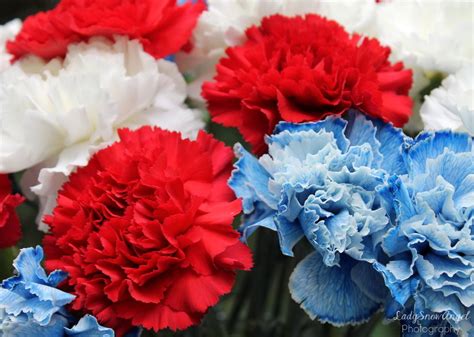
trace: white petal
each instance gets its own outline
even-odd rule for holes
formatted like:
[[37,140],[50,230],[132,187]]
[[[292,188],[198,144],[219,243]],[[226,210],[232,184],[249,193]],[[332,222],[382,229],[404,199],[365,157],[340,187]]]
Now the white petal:
[[468,132],[474,136],[474,68],[473,63],[465,66],[454,74],[449,76],[443,81],[442,86],[432,91],[430,96],[425,97],[425,101],[421,108],[421,115],[427,129],[436,130],[445,129],[449,129]]

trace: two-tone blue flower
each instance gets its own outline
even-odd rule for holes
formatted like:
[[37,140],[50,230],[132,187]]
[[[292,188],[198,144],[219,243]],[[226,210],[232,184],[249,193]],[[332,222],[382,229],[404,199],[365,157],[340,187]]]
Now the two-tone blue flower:
[[422,133],[406,151],[407,175],[391,177],[386,187],[381,191],[385,206],[389,211],[393,225],[388,231],[383,240],[382,247],[385,254],[374,266],[382,273],[394,299],[386,313],[391,318],[399,308],[411,308],[418,312],[447,313],[453,326],[467,332],[469,336],[474,336],[474,172],[474,150],[471,137],[465,134],[448,131]]
[[284,254],[292,256],[293,247],[304,237],[315,250],[297,266],[290,280],[290,289],[293,297],[311,317],[337,325],[356,323],[366,320],[381,307],[387,293],[382,279],[372,267],[371,263],[377,260],[381,240],[389,225],[389,219],[378,192],[392,173],[405,174],[406,170],[402,151],[408,141],[402,132],[388,124],[373,120],[355,111],[350,111],[347,120],[331,117],[319,122],[302,124],[280,123],[273,134],[266,139],[269,148],[268,153],[257,159],[238,145],[235,150],[239,158],[229,184],[243,203],[244,216],[243,233],[246,238],[258,227],[266,227],[278,231],[281,249]]

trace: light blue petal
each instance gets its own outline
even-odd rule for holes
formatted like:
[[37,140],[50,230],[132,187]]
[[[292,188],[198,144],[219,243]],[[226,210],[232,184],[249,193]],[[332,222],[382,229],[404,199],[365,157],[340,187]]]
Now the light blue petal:
[[43,257],[43,249],[38,245],[36,248],[30,248],[22,249],[19,255],[13,263],[18,275],[4,280],[0,289],[0,308],[9,316],[8,320],[16,320],[20,319],[24,316],[34,325],[49,326],[56,316],[62,315],[64,306],[74,300],[74,296],[55,288],[57,284],[63,280],[66,274],[59,271],[54,272],[48,277],[41,265]]
[[[297,133],[303,131],[307,131],[311,130],[317,132],[322,130],[333,133],[337,143],[338,148],[345,152],[349,146],[349,142],[345,136],[344,137],[344,132],[348,121],[332,116],[331,116],[321,121],[306,123],[295,123],[281,122],[276,126],[274,132],[274,136],[285,131],[289,131],[291,133]],[[289,137],[286,142],[282,142],[279,137],[280,143],[283,146],[288,145]],[[269,137],[269,142],[272,143],[275,138],[273,137]]]
[[412,139],[404,135],[401,129],[393,127],[392,123],[385,123],[377,119],[374,123],[377,129],[376,138],[381,143],[380,151],[384,159],[382,162],[381,167],[388,172],[392,174],[397,174],[399,175],[407,173],[407,167],[404,149],[412,144]]
[[24,315],[16,317],[14,316],[10,316],[2,319],[2,315],[0,313],[0,336],[5,337],[64,337],[64,329],[68,322],[67,318],[61,315],[55,315],[47,325],[41,325],[29,319]]
[[293,298],[296,302],[300,303],[302,307],[312,319],[317,318],[323,322],[328,322],[337,326],[364,322],[381,307],[381,304],[373,301],[360,289],[351,277],[351,270],[355,263],[347,260],[341,261],[341,266],[327,267],[323,262],[319,253],[313,252],[298,264],[291,276],[289,285],[291,294]]
[[401,281],[396,278],[388,268],[383,265],[379,263],[374,263],[373,266],[376,270],[380,272],[384,279],[386,285],[389,289],[391,293],[394,300],[398,302],[403,307],[413,295],[416,291],[419,285],[419,280],[415,278],[411,278],[405,281]]
[[352,147],[367,144],[371,150],[375,161],[380,165],[383,159],[383,158],[380,152],[380,148],[381,144],[376,138],[376,134],[377,130],[371,120],[362,114],[355,111],[356,110],[352,110],[348,112],[348,118],[349,122],[344,133],[349,140]]
[[304,237],[304,233],[301,227],[298,223],[288,221],[285,217],[279,216],[276,222],[279,239],[281,250],[284,255],[290,256],[294,256],[293,251],[293,247]]
[[445,150],[449,150],[455,153],[472,152],[472,139],[468,134],[462,133],[458,133],[451,131],[440,131],[438,132],[426,132],[417,137],[416,142],[411,148],[408,154],[408,161],[413,175],[423,174],[426,170],[426,166],[429,158],[435,158],[442,154]]
[[239,158],[234,166],[235,168],[229,181],[229,185],[234,191],[237,196],[243,200],[243,209],[244,213],[248,214],[254,211],[254,204],[258,201],[263,202],[270,208],[275,208],[278,201],[270,192],[268,188],[268,183],[271,175],[263,168],[256,158],[243,148],[240,144],[236,144],[234,148],[235,154]]
[[276,225],[274,218],[275,211],[267,208],[263,203],[257,202],[255,207],[255,211],[248,215],[243,215],[242,220],[243,218],[242,225],[239,230],[242,234],[242,238],[243,242],[247,242],[249,237],[259,228],[262,227],[275,231],[277,230]]
[[100,325],[95,317],[90,315],[85,315],[87,316],[82,317],[79,321],[72,329],[65,328],[66,336],[77,337],[114,337],[115,335],[113,330],[109,328],[104,327]]

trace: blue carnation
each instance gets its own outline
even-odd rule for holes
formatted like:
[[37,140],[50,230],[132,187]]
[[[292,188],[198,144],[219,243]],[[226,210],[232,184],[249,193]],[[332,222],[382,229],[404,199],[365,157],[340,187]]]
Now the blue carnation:
[[269,147],[268,153],[257,160],[240,146],[235,147],[239,159],[229,183],[243,203],[244,216],[243,233],[246,238],[258,227],[266,227],[278,231],[282,253],[291,256],[293,247],[304,237],[316,251],[308,256],[296,267],[290,281],[290,288],[293,298],[298,301],[310,316],[338,325],[362,322],[379,309],[387,293],[382,279],[370,265],[377,259],[381,240],[389,224],[389,218],[382,204],[378,191],[392,173],[401,174],[407,173],[402,151],[409,140],[397,129],[388,124],[373,120],[355,111],[350,111],[347,121],[341,118],[331,117],[319,122],[301,124],[279,123],[274,134],[266,139]]
[[48,276],[40,264],[43,258],[43,249],[39,247],[22,249],[19,255],[13,263],[17,275],[3,281],[0,288],[0,331],[2,337],[64,337],[68,336],[83,337],[114,337],[114,332],[110,329],[101,327],[92,316],[84,316],[73,329],[67,329],[75,319],[66,311],[65,306],[74,300],[74,296],[56,288],[67,277],[66,273],[58,270],[53,272]]
[[[389,229],[383,240],[382,247],[386,256],[374,265],[382,273],[395,301],[391,308],[403,307],[422,312],[447,313],[453,326],[468,332],[468,336],[474,336],[474,315],[469,313],[474,307],[474,152],[472,140],[468,135],[449,131],[432,133],[422,133],[406,151],[407,175],[393,176],[381,191],[386,206],[390,211],[393,227]],[[388,311],[388,317],[395,313]]]

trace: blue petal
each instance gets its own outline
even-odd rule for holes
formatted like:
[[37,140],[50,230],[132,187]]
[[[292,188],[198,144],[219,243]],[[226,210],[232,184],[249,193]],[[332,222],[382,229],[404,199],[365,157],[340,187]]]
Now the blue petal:
[[327,267],[318,252],[313,252],[298,264],[291,276],[289,285],[291,294],[294,300],[299,303],[312,319],[317,318],[323,322],[328,322],[337,326],[348,324],[352,324],[361,323],[369,319],[381,306],[381,304],[370,299],[357,285],[351,277],[351,271],[354,264],[354,260],[347,258],[341,260],[340,266]]
[[385,123],[377,119],[374,123],[377,129],[376,137],[381,144],[380,151],[384,159],[381,164],[381,167],[391,174],[407,174],[407,168],[404,149],[414,142],[413,140],[405,135],[401,129],[393,127],[392,123]]
[[440,131],[435,133],[429,132],[422,134],[415,139],[416,143],[410,148],[408,155],[408,160],[413,176],[426,172],[427,159],[431,158],[435,158],[442,154],[447,149],[455,153],[472,152],[473,150],[472,139],[468,134],[449,131]]
[[49,325],[51,320],[61,312],[63,306],[73,301],[74,296],[55,288],[57,284],[63,280],[66,274],[59,271],[54,272],[48,277],[41,265],[43,257],[43,248],[39,247],[22,249],[19,255],[15,260],[13,265],[17,271],[18,275],[5,280],[0,289],[0,309],[3,308],[8,315],[18,317],[22,315],[27,316],[35,324],[45,326]]
[[260,227],[268,228],[269,229],[275,231],[277,230],[274,218],[275,214],[275,211],[269,208],[264,203],[257,201],[254,206],[254,211],[248,215],[244,214],[242,218],[242,224],[239,230],[242,234],[242,241],[247,242],[248,238]]
[[100,325],[95,317],[90,315],[85,315],[87,316],[82,317],[78,323],[74,327],[70,329],[66,328],[65,332],[67,336],[76,337],[114,337],[114,332],[112,329],[104,327]]
[[68,322],[67,318],[61,315],[55,315],[47,325],[41,325],[30,319],[25,315],[17,316],[19,317],[10,316],[3,320],[2,320],[0,312],[0,336],[5,337],[64,337],[64,329]]
[[239,158],[234,166],[235,168],[228,183],[238,197],[242,199],[243,203],[243,209],[244,213],[248,214],[254,211],[254,205],[257,201],[261,201],[271,208],[276,209],[277,200],[270,192],[268,188],[268,183],[271,175],[263,168],[256,158],[243,148],[240,144],[236,144],[234,148],[235,154]]
[[285,217],[279,216],[277,219],[277,228],[281,250],[284,255],[290,256],[294,256],[293,252],[293,248],[300,240],[304,235],[303,231],[298,223],[288,221]]
[[364,262],[360,262],[355,264],[351,271],[351,276],[354,282],[364,293],[367,296],[374,301],[379,303],[383,303],[389,294],[389,290],[385,285],[383,277],[374,269],[371,263]]
[[416,291],[419,285],[419,280],[416,278],[411,278],[406,281],[401,281],[396,278],[389,269],[377,262],[372,265],[376,270],[380,272],[384,279],[386,285],[389,289],[391,293],[394,300],[398,302],[403,307],[411,297]]
[[349,122],[346,128],[345,133],[346,137],[350,140],[351,147],[355,146],[359,146],[365,144],[369,144],[371,149],[375,156],[374,160],[378,163],[381,163],[383,159],[379,151],[381,143],[376,139],[376,133],[377,129],[375,128],[373,123],[364,115],[354,110],[348,111],[348,116]]
[[[276,126],[274,131],[274,135],[278,135],[280,133],[284,131],[289,131],[290,133],[294,133],[302,131],[307,131],[311,130],[317,132],[321,130],[328,132],[332,132],[336,141],[338,148],[345,152],[349,146],[349,142],[344,135],[344,133],[347,123],[345,120],[332,116],[331,116],[321,121],[306,123],[297,123],[281,122]],[[273,142],[275,138],[270,136],[268,139],[269,143]],[[279,144],[283,146],[288,145],[283,142]]]
[[379,189],[379,194],[384,200],[383,204],[387,209],[394,208],[395,214],[397,221],[403,221],[412,217],[417,214],[416,210],[409,192],[406,186],[398,176],[391,176],[386,185]]
[[3,288],[12,288],[13,284],[18,282],[24,280],[28,282],[36,282],[45,284],[49,281],[44,270],[40,265],[43,258],[43,251],[41,247],[37,246],[36,248],[27,248],[23,249],[16,259],[14,260],[13,265],[18,274],[19,275],[3,281]]

